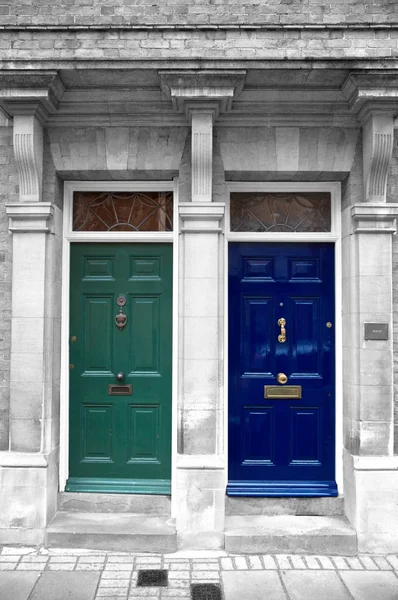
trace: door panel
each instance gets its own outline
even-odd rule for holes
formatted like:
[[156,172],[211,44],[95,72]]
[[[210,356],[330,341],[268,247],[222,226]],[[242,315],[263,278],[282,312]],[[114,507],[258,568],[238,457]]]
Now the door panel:
[[[172,247],[168,244],[71,244],[70,340],[70,362],[73,367],[70,371],[70,474],[66,489],[70,491],[114,491],[133,493],[170,493],[171,455],[172,266]],[[125,327],[120,330],[114,319],[120,311],[128,317]],[[128,395],[111,395],[109,385],[117,385],[120,391],[129,386]],[[122,306],[118,306],[117,299],[122,296],[126,303]],[[119,382],[116,377],[120,371],[125,378]]]
[[[325,324],[334,322],[334,244],[260,244],[230,243],[229,254],[229,479],[227,491],[231,495],[336,495],[335,468],[334,330]],[[302,398],[293,399],[286,395],[276,399],[264,398],[264,386],[284,387],[277,380],[278,372],[288,376],[287,386],[301,386]],[[285,318],[285,341],[281,340],[282,328],[277,321]]]

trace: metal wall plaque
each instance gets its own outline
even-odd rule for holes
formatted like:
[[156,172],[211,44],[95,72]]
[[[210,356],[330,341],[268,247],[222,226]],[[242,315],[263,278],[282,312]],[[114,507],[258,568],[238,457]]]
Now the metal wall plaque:
[[388,340],[388,323],[364,323],[364,340]]
[[119,396],[132,395],[132,384],[123,385],[117,384],[109,384],[108,387],[108,395]]
[[265,385],[264,388],[264,398],[271,399],[288,399],[286,400],[295,399],[302,399],[302,386],[289,386],[285,385],[283,386],[279,386]]

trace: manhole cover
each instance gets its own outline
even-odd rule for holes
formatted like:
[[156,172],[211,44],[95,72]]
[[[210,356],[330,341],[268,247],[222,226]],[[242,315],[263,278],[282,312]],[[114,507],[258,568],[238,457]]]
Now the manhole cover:
[[168,586],[168,570],[139,570],[138,573],[137,587],[164,587]]
[[209,584],[191,584],[191,600],[222,600],[222,596],[220,587],[215,584]]

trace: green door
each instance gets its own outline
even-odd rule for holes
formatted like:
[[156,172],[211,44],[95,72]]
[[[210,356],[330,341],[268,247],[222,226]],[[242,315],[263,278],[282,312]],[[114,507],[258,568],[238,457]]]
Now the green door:
[[70,310],[70,407],[69,478],[65,490],[70,491],[170,494],[171,462],[172,285],[172,246],[168,244],[99,244],[77,243],[71,245]]

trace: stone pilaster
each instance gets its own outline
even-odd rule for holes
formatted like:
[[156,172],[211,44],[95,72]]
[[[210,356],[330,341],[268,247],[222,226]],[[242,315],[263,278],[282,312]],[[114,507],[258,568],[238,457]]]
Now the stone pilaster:
[[14,154],[19,176],[19,203],[6,204],[10,230],[13,235],[12,298],[10,393],[10,452],[0,453],[0,502],[4,509],[0,523],[0,542],[42,543],[45,525],[55,512],[56,506],[59,423],[59,366],[60,346],[54,341],[60,338],[60,295],[61,219],[58,208],[47,202],[42,202],[43,154],[43,127],[47,115],[54,107],[54,90],[61,90],[56,74],[34,74],[33,81],[16,73],[14,77],[0,77],[0,105],[13,119]]
[[199,202],[179,205],[182,232],[180,273],[181,295],[181,337],[179,419],[181,426],[180,444],[177,462],[177,528],[181,545],[208,548],[217,548],[223,545],[225,487],[222,375],[223,340],[222,301],[222,247],[221,226],[224,214],[224,204]]
[[[362,124],[363,148],[363,202],[354,204],[343,211],[343,332],[344,466],[344,490],[346,514],[357,530],[359,552],[398,552],[398,463],[393,454],[393,321],[392,298],[392,235],[396,233],[396,218],[398,214],[398,204],[386,203],[387,177],[392,154],[394,121],[398,113],[397,93],[398,79],[394,73],[361,73],[351,74],[344,87],[352,109]],[[380,329],[377,324],[387,324],[389,334],[383,339],[370,339],[365,334],[365,323],[374,323],[376,330]]]

